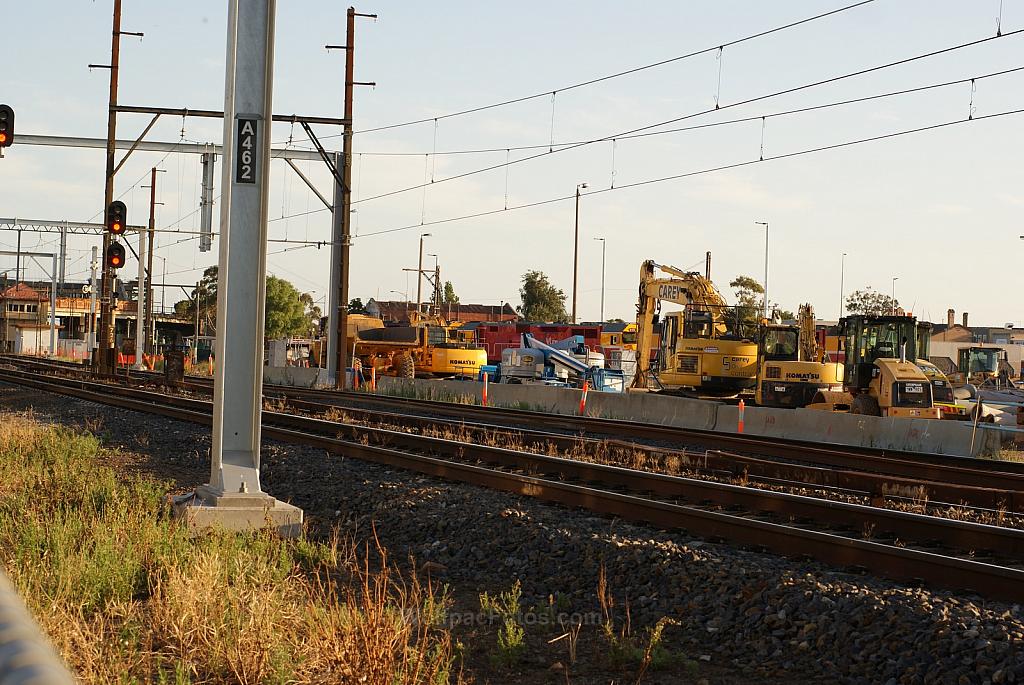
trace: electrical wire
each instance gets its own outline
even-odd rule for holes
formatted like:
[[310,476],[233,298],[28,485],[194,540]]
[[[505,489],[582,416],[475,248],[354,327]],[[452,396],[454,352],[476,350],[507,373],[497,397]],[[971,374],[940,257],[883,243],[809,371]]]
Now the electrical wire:
[[462,178],[503,168],[512,164],[517,164],[600,142],[604,142],[723,110],[782,96],[886,69],[1007,37],[1024,33],[1023,28],[997,36],[993,36],[878,65],[785,89],[708,109],[695,112],[670,119],[570,145],[557,150],[535,154],[506,162],[438,179],[430,183],[419,184],[363,198],[357,202],[362,203],[420,189],[424,187]]
[[[447,177],[437,179],[431,183],[418,184],[359,199],[351,204],[363,203],[420,189],[448,181],[455,180],[499,169],[589,145],[614,140],[671,124],[727,109],[741,106],[837,82],[981,44],[994,40],[1024,33],[1023,28],[996,36],[992,36],[889,62],[754,97],[728,104],[683,115],[670,119],[593,139],[583,141],[563,147],[492,165]],[[327,210],[325,208],[277,218],[276,221]]]
[[[1006,116],[1024,113],[1024,108],[985,115],[970,117],[869,137],[769,156],[687,172],[644,180],[602,189],[581,193],[584,197],[696,176],[754,165],[759,163],[790,158],[899,137],[906,135]],[[431,226],[499,214],[505,212],[551,204],[576,199],[574,193],[568,195],[487,211],[435,220],[422,224],[416,224],[364,233],[362,238],[416,229],[425,226]]]
[[[684,60],[750,41],[873,3],[875,0],[863,0],[858,2],[772,28],[708,47],[666,59],[583,81],[558,88],[515,98],[432,117],[374,127],[353,132],[357,134],[361,134],[415,125],[456,117],[523,102],[580,88]],[[337,137],[341,134],[325,137]]]
[[[625,140],[670,134],[749,122],[792,115],[920,92],[962,84],[1008,74],[1024,70],[1024,66],[963,78],[855,98],[758,115],[656,131],[651,131],[616,137],[611,140],[619,142]],[[511,151],[522,151],[538,149],[547,149],[551,145],[546,144],[440,151],[434,153],[416,152],[359,152],[360,155],[387,157],[421,157],[425,155],[435,156],[507,153]],[[589,140],[558,142],[553,144],[554,148],[587,144]]]

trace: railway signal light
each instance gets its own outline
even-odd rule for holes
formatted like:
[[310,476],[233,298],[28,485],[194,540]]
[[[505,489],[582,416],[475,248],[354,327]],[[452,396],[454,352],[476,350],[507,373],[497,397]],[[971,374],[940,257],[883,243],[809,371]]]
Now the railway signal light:
[[8,147],[14,143],[14,111],[9,105],[0,105],[0,147]]
[[110,233],[114,235],[120,235],[125,232],[126,224],[126,205],[121,200],[115,200],[108,205],[107,214],[107,228]]
[[109,246],[106,252],[106,264],[108,268],[115,269],[119,269],[125,265],[126,258],[124,246],[117,242],[112,242]]

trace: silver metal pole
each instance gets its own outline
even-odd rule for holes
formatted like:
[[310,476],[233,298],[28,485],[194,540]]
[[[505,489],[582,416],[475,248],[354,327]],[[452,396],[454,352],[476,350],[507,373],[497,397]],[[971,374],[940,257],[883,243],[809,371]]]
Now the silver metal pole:
[[147,247],[147,231],[142,229],[139,233],[139,249],[138,282],[136,302],[137,306],[136,319],[135,350],[135,360],[133,368],[140,370],[144,368],[142,357],[145,347],[144,342],[146,338],[145,325],[146,280],[145,257]]
[[769,253],[769,222],[754,221],[756,224],[765,226],[765,254],[764,281],[763,304],[763,319],[768,320],[768,297]]
[[224,145],[219,256],[218,319],[215,360],[218,366],[214,386],[213,432],[210,483],[203,496],[208,502],[230,494],[248,493],[246,500],[261,492],[259,477],[263,364],[267,222],[268,214],[274,47],[274,24],[276,0],[231,0],[229,5],[227,65],[224,128]]
[[[334,185],[332,219],[332,238],[328,295],[327,350],[327,361],[328,377],[333,382],[337,377],[338,336],[340,309],[341,255],[344,228],[343,223],[343,209],[342,205],[343,187],[335,178]],[[343,153],[335,152],[333,160],[336,168],[341,168],[344,162]]]
[[56,356],[57,352],[56,337],[56,293],[58,274],[58,255],[54,254],[52,259],[51,280],[50,305],[50,356]]
[[91,350],[96,349],[96,318],[97,290],[97,273],[98,263],[97,259],[98,247],[94,245],[92,248],[92,253],[90,267],[91,274],[90,281],[90,304],[89,333],[87,346]]
[[844,285],[845,263],[845,258],[848,253],[842,253],[841,262],[841,273],[840,294],[840,298],[839,319],[842,319],[844,307]]

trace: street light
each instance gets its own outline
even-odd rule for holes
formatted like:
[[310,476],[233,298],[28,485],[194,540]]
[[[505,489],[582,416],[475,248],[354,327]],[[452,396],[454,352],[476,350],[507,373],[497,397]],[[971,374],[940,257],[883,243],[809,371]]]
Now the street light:
[[406,302],[407,308],[408,311],[409,299],[408,291],[403,292],[401,291],[393,290],[389,290],[389,293],[395,293],[403,296]]
[[892,315],[896,315],[895,285],[895,283],[898,279],[898,277],[892,277],[892,284],[891,305]]
[[579,212],[580,190],[589,186],[584,182],[576,185],[575,223],[574,254],[572,304],[572,322],[574,325],[577,321],[577,294],[578,272],[578,249],[579,227]]
[[605,290],[605,268],[606,246],[606,239],[602,237],[595,237],[594,240],[602,242],[602,260],[601,283],[601,296],[600,319],[601,323],[605,321],[604,314]]
[[844,284],[845,262],[846,253],[842,253],[841,262],[841,273],[840,296],[840,300],[839,319],[842,319],[844,306]]
[[423,254],[423,239],[432,235],[431,233],[420,234],[419,247],[419,260],[418,267],[417,290],[417,311],[419,314],[422,310],[422,296]]
[[768,279],[769,257],[769,222],[755,221],[755,224],[764,226],[766,231],[765,238],[765,265],[764,288],[763,318],[767,320],[768,308]]

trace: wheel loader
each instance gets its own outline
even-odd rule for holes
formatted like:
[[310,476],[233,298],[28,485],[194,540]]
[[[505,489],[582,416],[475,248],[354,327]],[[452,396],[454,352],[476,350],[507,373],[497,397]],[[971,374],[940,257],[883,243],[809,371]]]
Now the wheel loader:
[[843,392],[819,391],[809,408],[876,416],[941,419],[940,409],[933,404],[932,385],[924,372],[916,365],[917,343],[917,321],[911,316],[876,316],[856,315],[842,318],[839,325],[842,344],[845,350],[844,387]]

